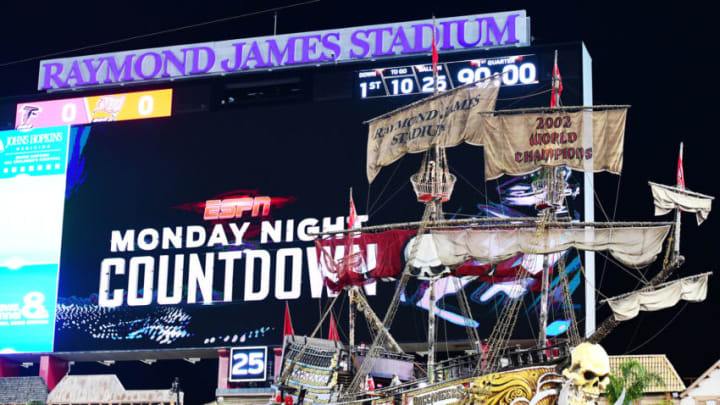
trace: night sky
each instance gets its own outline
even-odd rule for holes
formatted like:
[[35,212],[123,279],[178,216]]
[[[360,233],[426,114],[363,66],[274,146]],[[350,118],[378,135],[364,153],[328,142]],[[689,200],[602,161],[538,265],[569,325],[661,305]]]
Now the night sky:
[[[716,100],[716,68],[711,60],[717,37],[711,33],[717,17],[706,8],[689,2],[674,3],[675,7],[640,7],[628,2],[496,2],[491,5],[482,2],[371,1],[321,1],[278,12],[278,34],[423,19],[435,16],[439,18],[478,13],[525,9],[530,18],[534,44],[584,40],[593,60],[594,104],[630,104],[625,142],[624,172],[621,177],[604,174],[597,176],[597,192],[608,217],[620,220],[652,220],[652,200],[647,180],[673,185],[679,144],[685,142],[684,166],[687,188],[706,194],[720,195],[720,188],[712,164],[719,155],[717,131],[712,125]],[[0,57],[0,104],[19,96],[36,94],[39,59],[44,55],[291,4],[291,1],[195,2],[176,1],[172,3],[148,2],[6,2],[0,7],[2,43]],[[720,276],[714,276],[705,303],[684,305],[655,314],[643,314],[621,326],[603,343],[610,354],[667,354],[682,377],[697,377],[720,358],[719,332],[720,306]],[[56,57],[268,35],[273,33],[273,14],[269,13],[60,55]],[[680,276],[715,270],[714,245],[720,226],[720,213],[711,213],[709,220],[699,228],[691,214],[684,214],[681,251],[688,261],[676,274]],[[608,266],[603,274],[603,261],[597,264],[600,289],[610,295],[634,289],[635,282]],[[0,123],[4,129],[12,124],[13,116],[2,113]],[[596,219],[605,220],[603,211],[596,207]],[[648,269],[648,279],[660,268],[656,265]],[[607,309],[601,308],[597,319],[602,321]],[[214,373],[211,366],[201,370]],[[33,57],[28,62],[12,62]]]

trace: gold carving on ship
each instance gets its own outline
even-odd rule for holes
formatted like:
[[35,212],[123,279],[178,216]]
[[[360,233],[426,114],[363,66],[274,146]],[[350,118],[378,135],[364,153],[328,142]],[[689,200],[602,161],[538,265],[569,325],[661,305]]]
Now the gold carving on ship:
[[556,403],[563,379],[560,375],[556,373],[554,367],[537,367],[500,373],[494,373],[476,378],[465,390],[465,395],[459,403],[463,405],[477,404],[490,405],[527,405],[531,402],[535,405],[551,405]]

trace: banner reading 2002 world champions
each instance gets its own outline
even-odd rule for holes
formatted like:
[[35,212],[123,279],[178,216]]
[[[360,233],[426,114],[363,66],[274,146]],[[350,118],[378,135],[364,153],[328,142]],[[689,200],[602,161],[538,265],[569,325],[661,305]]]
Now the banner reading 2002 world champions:
[[574,170],[590,172],[608,171],[618,175],[622,169],[623,157],[623,148],[627,108],[605,108],[599,108],[589,111],[575,111],[566,109],[550,112],[515,114],[504,112],[482,114],[478,121],[478,140],[485,148],[485,173],[488,180],[497,178],[504,174],[517,176],[531,173],[541,166],[566,166]]

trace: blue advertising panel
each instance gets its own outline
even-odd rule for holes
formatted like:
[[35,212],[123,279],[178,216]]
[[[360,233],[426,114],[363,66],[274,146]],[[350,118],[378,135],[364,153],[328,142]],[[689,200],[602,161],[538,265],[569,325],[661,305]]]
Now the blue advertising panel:
[[254,346],[252,347],[240,347],[231,349],[231,365],[229,373],[229,380],[235,382],[265,381],[267,377],[267,346]]
[[55,307],[57,291],[57,264],[38,264],[22,266],[18,268],[0,267],[0,277],[3,281],[0,285],[0,352],[6,353],[19,352],[47,352],[52,351],[55,320]]
[[67,148],[68,126],[61,126],[24,130],[4,131],[0,132],[0,179],[10,178],[25,174],[32,176],[42,176],[58,174],[64,174]]
[[0,214],[0,326],[0,352],[33,352],[52,351],[53,345],[58,276],[65,195],[67,147],[69,135],[69,126],[36,129],[4,131],[0,132]]

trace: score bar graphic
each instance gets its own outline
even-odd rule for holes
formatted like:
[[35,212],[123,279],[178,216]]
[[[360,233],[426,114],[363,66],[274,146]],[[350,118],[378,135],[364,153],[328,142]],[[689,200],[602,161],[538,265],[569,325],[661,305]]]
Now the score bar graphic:
[[63,125],[76,125],[97,122],[120,121],[171,116],[172,96],[172,89],[123,93],[45,101],[17,103],[15,128],[21,130]]

